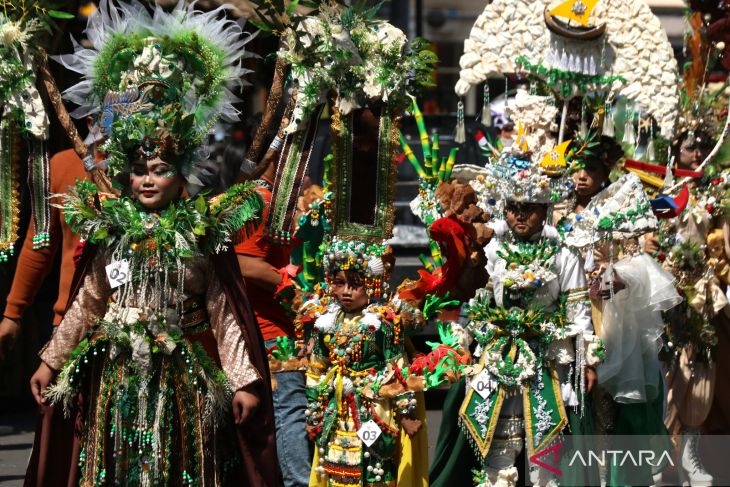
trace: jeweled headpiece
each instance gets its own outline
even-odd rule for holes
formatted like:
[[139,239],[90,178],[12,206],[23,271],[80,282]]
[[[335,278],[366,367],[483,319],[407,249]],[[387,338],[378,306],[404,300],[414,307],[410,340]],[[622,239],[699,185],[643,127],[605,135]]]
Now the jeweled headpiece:
[[386,245],[378,243],[348,240],[335,236],[323,243],[325,249],[323,262],[326,275],[333,276],[342,271],[353,271],[368,277],[382,277],[387,275],[386,268],[381,257],[386,253]]
[[371,297],[380,298],[387,289],[391,263],[384,261],[383,257],[387,251],[387,245],[383,243],[344,239],[337,236],[325,238],[322,245],[325,279],[327,283],[331,282],[340,271],[353,271],[362,276],[366,290]]
[[490,163],[485,167],[484,188],[489,198],[497,202],[512,201],[530,203],[550,204],[559,201],[567,196],[573,188],[572,181],[568,176],[568,164],[566,154],[571,141],[560,141],[555,139],[552,131],[557,110],[549,101],[547,97],[532,95],[523,90],[519,90],[514,101],[510,102],[508,112],[513,120],[517,121],[517,136],[512,146],[504,148],[501,152],[491,152]]
[[83,75],[84,79],[64,92],[64,97],[80,106],[71,114],[77,118],[96,113],[102,130],[108,139],[104,147],[110,172],[115,173],[123,170],[131,152],[139,151],[147,158],[159,157],[174,164],[186,178],[190,172],[198,148],[214,122],[219,118],[229,122],[237,120],[239,112],[232,104],[238,101],[231,91],[234,86],[243,84],[242,77],[247,71],[239,63],[247,54],[243,46],[253,37],[243,32],[240,25],[222,16],[227,7],[223,6],[210,12],[201,12],[179,2],[170,13],[157,6],[152,14],[136,0],[116,6],[109,0],[102,0],[98,11],[90,17],[86,31],[92,49],[85,48],[74,41],[75,53],[57,57],[64,66]]

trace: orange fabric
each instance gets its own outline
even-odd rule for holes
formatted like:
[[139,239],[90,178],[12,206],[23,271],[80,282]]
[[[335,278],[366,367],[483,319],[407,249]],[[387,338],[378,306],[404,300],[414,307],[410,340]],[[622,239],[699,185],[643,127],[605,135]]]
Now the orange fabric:
[[[256,284],[244,278],[247,293],[264,339],[271,340],[281,336],[294,337],[294,326],[293,322],[271,291],[258,288]],[[236,254],[263,258],[275,271],[289,265],[290,248],[271,243],[264,238],[264,227],[271,201],[272,192],[265,188],[259,186],[258,190],[264,202],[264,209],[261,220],[261,224],[250,234],[236,239],[239,243],[234,246]]]
[[[32,221],[19,255],[12,286],[8,296],[4,316],[20,321],[25,311],[32,303],[45,278],[52,269],[56,253],[60,247],[62,254],[58,297],[54,307],[54,326],[59,324],[65,311],[74,272],[73,257],[80,239],[66,223],[60,210],[51,205],[50,222],[50,246],[37,250],[33,250],[33,240],[34,233]],[[50,194],[66,193],[69,187],[75,185],[77,179],[86,179],[86,173],[81,160],[73,150],[67,150],[56,154],[50,160]],[[61,203],[55,197],[50,203]]]

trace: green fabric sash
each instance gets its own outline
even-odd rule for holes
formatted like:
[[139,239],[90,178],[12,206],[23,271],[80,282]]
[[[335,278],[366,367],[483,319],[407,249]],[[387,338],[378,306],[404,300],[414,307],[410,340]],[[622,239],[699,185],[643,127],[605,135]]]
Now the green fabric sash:
[[[529,456],[542,450],[561,432],[568,422],[566,411],[562,400],[559,381],[554,364],[550,363],[547,367],[539,367],[536,376],[522,385],[525,427]],[[499,384],[485,399],[472,388],[469,388],[459,413],[463,429],[482,458],[488,454],[505,397],[509,388]],[[485,359],[483,355],[479,365],[484,366]]]

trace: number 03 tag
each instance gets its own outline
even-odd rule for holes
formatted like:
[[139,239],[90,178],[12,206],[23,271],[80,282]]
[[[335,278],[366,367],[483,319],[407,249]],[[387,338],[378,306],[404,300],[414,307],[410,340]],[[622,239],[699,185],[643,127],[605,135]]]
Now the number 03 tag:
[[361,440],[369,447],[378,439],[381,434],[381,430],[377,424],[372,420],[370,420],[363,424],[362,424],[357,433]]
[[115,261],[106,266],[106,272],[110,285],[112,289],[116,288],[124,284],[130,280],[129,264],[128,260],[124,259],[119,261]]

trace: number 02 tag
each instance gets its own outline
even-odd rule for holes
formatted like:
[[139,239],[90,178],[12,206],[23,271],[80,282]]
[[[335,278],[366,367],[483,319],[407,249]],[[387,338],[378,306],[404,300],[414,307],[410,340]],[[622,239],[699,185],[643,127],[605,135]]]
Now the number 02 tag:
[[124,259],[119,261],[115,261],[106,266],[106,271],[109,282],[112,289],[119,287],[130,280],[129,264],[128,260]]
[[491,377],[486,369],[483,369],[480,374],[473,378],[470,383],[471,387],[484,399],[488,397],[492,391],[496,386],[495,381]]
[[377,424],[373,420],[369,420],[369,421],[361,425],[361,426],[357,433],[361,440],[369,447],[378,439],[381,434],[381,430]]

